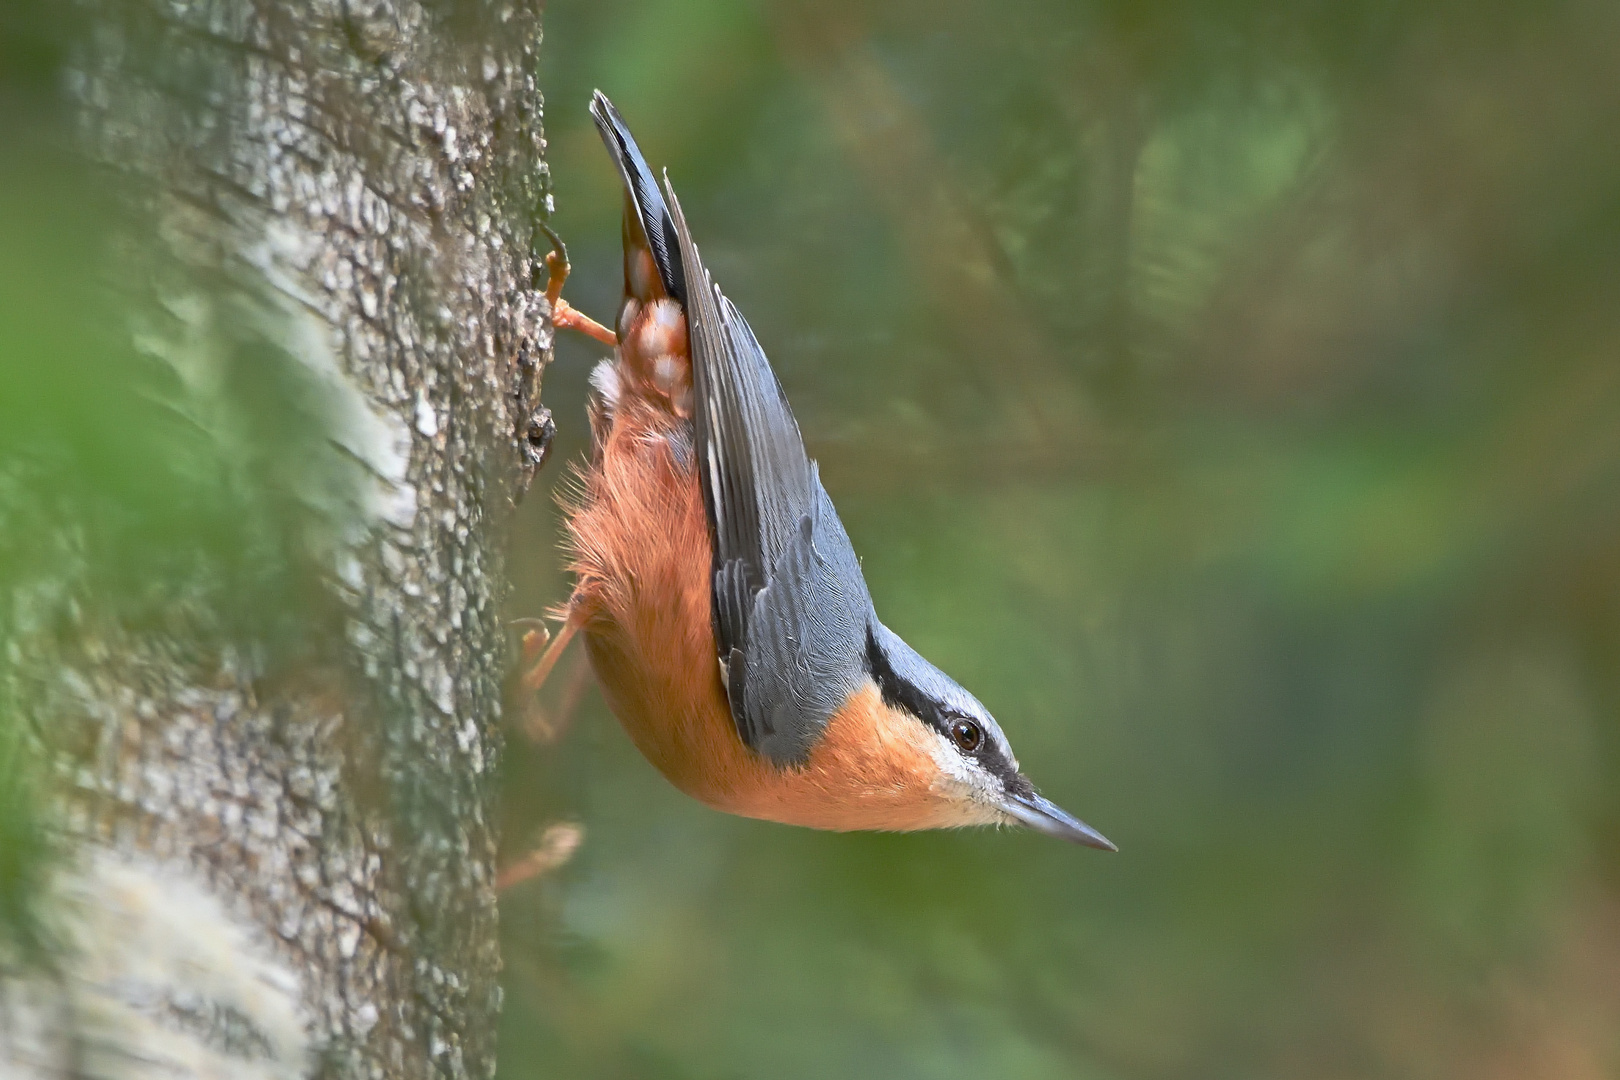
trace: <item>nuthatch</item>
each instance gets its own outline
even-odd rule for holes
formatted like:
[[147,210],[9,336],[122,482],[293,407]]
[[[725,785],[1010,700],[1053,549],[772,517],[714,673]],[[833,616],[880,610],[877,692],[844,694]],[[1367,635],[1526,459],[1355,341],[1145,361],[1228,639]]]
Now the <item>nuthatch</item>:
[[785,394],[747,321],[714,284],[700,259],[672,187],[661,189],[615,108],[599,91],[590,109],[624,182],[624,298],[614,333],[556,301],[555,321],[617,345],[616,360],[602,362],[592,375],[592,457],[568,516],[568,540],[576,582],[562,630],[524,680],[531,691],[540,684],[570,637],[579,630],[606,699],[639,749],[675,786],[713,808],[749,817],[832,830],[914,830],[984,824],[1018,824],[1091,847],[1115,850],[1105,837],[1037,793],[1022,772],[999,725],[978,701],[879,622],[853,547],[804,447]]

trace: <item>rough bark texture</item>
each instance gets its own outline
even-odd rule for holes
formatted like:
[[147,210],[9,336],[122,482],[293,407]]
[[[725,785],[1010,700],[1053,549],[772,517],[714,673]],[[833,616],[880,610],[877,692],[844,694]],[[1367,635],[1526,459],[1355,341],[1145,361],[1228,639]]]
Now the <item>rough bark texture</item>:
[[538,2],[421,4],[412,0],[113,0],[94,6],[71,82],[91,155],[113,170],[137,213],[127,277],[141,351],[167,367],[197,426],[231,443],[269,371],[296,386],[305,426],[279,442],[261,470],[303,565],[292,627],[278,637],[209,600],[220,574],[205,558],[163,589],[152,618],[135,621],[99,604],[69,524],[52,521],[66,555],[52,576],[12,590],[7,669],[60,782],[66,848],[51,907],[68,952],[53,974],[0,981],[0,1071],[9,1076],[490,1076],[499,999],[492,804],[506,638],[499,616],[504,526],[550,439],[538,384],[550,347],[549,311],[533,286],[537,225],[549,207],[537,74]]

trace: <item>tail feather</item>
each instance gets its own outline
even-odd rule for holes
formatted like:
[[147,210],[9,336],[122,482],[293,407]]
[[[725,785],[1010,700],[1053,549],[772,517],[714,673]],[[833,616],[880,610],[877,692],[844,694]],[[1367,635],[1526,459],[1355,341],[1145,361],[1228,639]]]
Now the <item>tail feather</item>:
[[609,99],[599,90],[593,94],[590,110],[603,139],[620,172],[641,236],[651,254],[665,292],[684,306],[687,296],[678,239],[658,183],[622,118]]

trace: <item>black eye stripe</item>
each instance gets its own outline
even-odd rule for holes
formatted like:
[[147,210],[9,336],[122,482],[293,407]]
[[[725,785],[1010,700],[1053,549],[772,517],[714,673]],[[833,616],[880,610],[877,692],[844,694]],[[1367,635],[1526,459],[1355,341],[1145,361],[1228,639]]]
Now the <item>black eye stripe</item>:
[[[992,773],[1016,775],[1011,763],[979,719],[947,706],[926,694],[913,683],[896,673],[872,632],[868,627],[866,666],[878,686],[884,703],[890,707],[910,713],[951,741],[961,752],[971,756]],[[956,738],[952,728],[960,721],[971,723],[979,732],[979,738],[971,749],[965,748]]]
[[913,683],[900,677],[894,670],[869,627],[867,637],[867,667],[878,686],[884,703],[892,708],[905,710],[942,733],[948,734],[949,726],[959,715],[953,710],[948,713],[940,703],[926,695]]

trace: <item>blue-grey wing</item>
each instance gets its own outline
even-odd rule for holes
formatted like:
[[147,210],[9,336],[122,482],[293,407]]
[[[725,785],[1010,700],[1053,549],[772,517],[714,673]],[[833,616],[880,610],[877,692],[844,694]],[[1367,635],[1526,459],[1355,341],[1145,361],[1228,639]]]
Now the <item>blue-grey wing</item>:
[[691,239],[679,203],[666,181],[667,201],[681,253],[693,371],[696,458],[714,550],[713,611],[718,654],[725,667],[732,714],[743,742],[778,764],[802,763],[826,723],[861,679],[870,600],[849,540],[804,448],[798,426],[779,383],[745,318],[712,282]]
[[804,516],[764,586],[755,596],[747,624],[746,671],[741,712],[748,725],[750,745],[777,763],[803,763],[828,721],[865,678],[864,650],[871,602],[852,549],[828,497],[813,476],[817,496],[811,512]]

